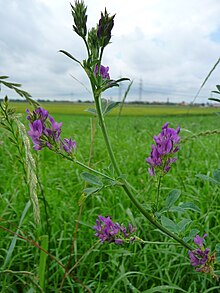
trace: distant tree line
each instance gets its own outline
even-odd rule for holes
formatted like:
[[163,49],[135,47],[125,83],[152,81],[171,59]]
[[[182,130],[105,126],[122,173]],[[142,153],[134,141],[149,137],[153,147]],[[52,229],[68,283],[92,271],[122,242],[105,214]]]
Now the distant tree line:
[[[195,106],[209,106],[211,107],[215,105],[212,103],[206,102],[208,103],[187,103],[184,101],[178,103],[170,102],[152,101],[154,102],[144,101],[126,101],[125,104],[140,105],[173,105],[173,106],[177,105],[188,106],[186,105]],[[66,103],[73,104],[80,103],[84,103],[88,104],[89,103],[93,103],[93,101],[89,100],[82,101],[80,99],[76,101],[62,100],[55,100],[37,99],[37,102],[42,103]],[[13,102],[26,103],[26,100],[14,99],[13,98]],[[3,99],[0,99],[0,102],[3,102]]]

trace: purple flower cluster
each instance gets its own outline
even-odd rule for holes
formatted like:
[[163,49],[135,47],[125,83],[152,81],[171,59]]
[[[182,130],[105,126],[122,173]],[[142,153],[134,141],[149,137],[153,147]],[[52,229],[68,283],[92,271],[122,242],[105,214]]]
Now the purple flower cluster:
[[106,241],[110,243],[114,243],[119,245],[124,243],[126,241],[132,242],[135,240],[135,236],[132,237],[131,235],[136,229],[137,228],[133,228],[131,224],[128,225],[128,232],[127,230],[124,226],[117,223],[114,223],[109,216],[105,217],[99,215],[97,220],[96,221],[96,226],[92,227],[94,228],[96,232],[95,236],[99,237],[101,241],[102,242]]
[[190,262],[192,266],[199,267],[195,270],[200,271],[204,268],[209,259],[209,255],[210,249],[206,248],[206,250],[203,245],[204,239],[207,235],[208,234],[204,234],[203,238],[198,235],[194,238],[194,243],[200,248],[194,249],[196,250],[189,251]]
[[28,114],[27,118],[30,123],[29,125],[30,129],[28,132],[28,134],[31,138],[34,144],[34,150],[40,150],[45,147],[51,148],[52,150],[53,146],[57,148],[62,149],[69,154],[76,148],[76,142],[71,139],[66,139],[66,138],[62,141],[60,137],[61,132],[62,122],[59,123],[55,121],[53,117],[49,115],[48,111],[40,107],[36,109],[31,113],[28,109],[26,111]]
[[[100,65],[100,74],[103,79],[107,79],[110,80],[110,76],[108,72],[109,71],[109,67],[108,66],[106,67],[102,65]],[[98,76],[99,71],[99,67],[97,63],[94,70],[94,75],[97,76]]]
[[162,130],[162,131],[158,136],[154,136],[154,140],[156,144],[157,145],[152,145],[152,148],[150,157],[146,158],[146,162],[151,166],[148,170],[148,171],[151,176],[155,176],[155,169],[160,169],[163,173],[167,173],[170,169],[172,163],[176,162],[177,158],[178,157],[173,157],[177,152],[179,149],[178,144],[180,141],[180,136],[178,135],[180,131],[180,127],[177,127],[177,129],[170,128],[168,127],[169,123],[168,122],[163,125]]

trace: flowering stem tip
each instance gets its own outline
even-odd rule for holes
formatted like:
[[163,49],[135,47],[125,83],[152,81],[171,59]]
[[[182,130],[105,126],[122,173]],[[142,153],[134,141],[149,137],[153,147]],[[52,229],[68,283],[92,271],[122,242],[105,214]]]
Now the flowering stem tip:
[[133,228],[131,224],[129,224],[127,230],[126,227],[122,224],[114,223],[111,218],[110,216],[104,217],[100,215],[99,215],[97,220],[96,221],[96,226],[93,227],[95,231],[96,231],[95,236],[99,237],[101,242],[115,243],[116,244],[120,245],[126,242],[128,242],[132,243],[137,238],[133,235],[132,235],[136,228]]
[[198,234],[194,239],[194,243],[199,247],[195,249],[188,252],[190,260],[191,265],[195,267],[197,272],[209,273],[210,275],[218,280],[219,277],[218,276],[214,274],[214,269],[213,267],[216,260],[216,256],[215,254],[211,255],[210,253],[210,249],[209,248],[205,248],[203,242],[204,242],[204,238],[208,236],[205,233],[203,237],[200,237]]
[[33,148],[38,151],[46,147],[55,151],[62,150],[69,155],[75,150],[76,146],[76,142],[71,139],[64,138],[64,140],[60,139],[61,132],[62,122],[59,123],[55,121],[53,117],[49,115],[48,111],[40,107],[31,112],[27,109],[26,111],[28,115],[27,119],[30,123],[29,125],[30,129],[28,132],[28,134],[32,140],[34,145]]
[[154,176],[156,173],[156,171],[159,171],[160,175],[164,175],[165,174],[170,170],[171,166],[172,163],[176,162],[177,158],[175,155],[179,149],[180,136],[178,135],[180,131],[180,127],[178,126],[176,130],[168,127],[169,123],[168,122],[163,125],[162,130],[162,131],[158,136],[154,136],[154,140],[156,145],[152,145],[152,149],[151,152],[150,157],[146,158],[146,162],[151,166],[148,170],[148,171],[151,176]]

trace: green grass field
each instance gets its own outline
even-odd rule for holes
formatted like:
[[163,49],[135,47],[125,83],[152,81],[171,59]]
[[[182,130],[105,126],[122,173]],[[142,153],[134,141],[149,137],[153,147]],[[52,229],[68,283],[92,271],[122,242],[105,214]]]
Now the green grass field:
[[[209,115],[215,113],[219,111],[219,109],[214,107],[190,106],[191,105],[186,106],[176,105],[148,105],[128,104],[123,105],[122,116],[143,116],[172,115]],[[94,107],[92,103],[82,103],[48,102],[44,102],[40,105],[48,110],[52,114],[61,114],[84,115],[92,115],[85,111],[86,109]],[[12,106],[16,108],[18,112],[24,112],[27,107],[29,107],[28,103],[22,102],[11,102]],[[114,116],[118,114],[119,108],[116,108],[109,114]]]
[[[80,175],[85,170],[62,158],[46,149],[39,152],[32,151],[37,163],[38,175],[43,189],[38,189],[41,212],[41,221],[39,225],[34,222],[32,206],[28,211],[21,225],[19,233],[43,245],[42,235],[47,235],[49,239],[48,251],[65,266],[68,261],[72,240],[75,236],[73,252],[69,268],[73,268],[72,273],[79,282],[68,276],[63,283],[62,292],[86,292],[79,283],[80,281],[93,292],[112,293],[146,292],[144,293],[163,292],[171,293],[182,292],[196,293],[201,292],[220,292],[220,283],[205,274],[197,273],[190,265],[187,251],[180,246],[167,244],[171,240],[154,229],[131,203],[120,187],[106,188],[100,192],[87,198],[82,207],[82,214],[79,219],[80,208],[78,203],[85,185]],[[106,121],[115,155],[124,174],[137,191],[136,196],[144,206],[155,200],[156,193],[155,182],[148,174],[145,159],[150,153],[153,135],[159,133],[163,124],[169,120],[171,127],[175,128],[180,124],[182,141],[189,136],[208,130],[219,129],[219,119],[214,108],[206,108],[131,106],[126,105],[123,111],[123,115],[118,121],[117,116],[106,117]],[[210,182],[200,180],[195,174],[212,175],[213,170],[220,169],[220,140],[218,135],[204,135],[181,144],[177,162],[163,180],[159,205],[163,206],[164,201],[170,190],[181,189],[181,195],[177,205],[189,200],[199,207],[200,213],[189,210],[186,214],[170,212],[166,215],[178,223],[182,217],[191,221],[182,237],[187,235],[192,228],[199,229],[201,235],[208,232],[207,246],[213,250],[220,237],[220,219],[219,215],[220,205],[219,188]],[[40,249],[24,240],[18,239],[6,267],[3,266],[14,235],[0,228],[0,292],[58,292],[65,272],[51,257],[47,257],[44,271],[45,281],[41,284],[40,271],[44,268]],[[106,173],[112,170],[98,123],[93,117],[84,116],[87,105],[81,104],[74,105],[50,103],[42,105],[52,113],[58,122],[63,122],[62,137],[71,137],[77,141],[77,159],[86,164],[90,161],[91,167]],[[24,179],[22,167],[17,158],[17,149],[10,141],[5,130],[0,128],[0,201],[1,226],[16,232],[24,208],[29,199],[29,194]],[[154,243],[117,246],[113,244],[99,244],[93,249],[88,251],[97,241],[93,228],[98,214],[110,215],[114,221],[126,224],[130,222],[137,227],[136,234],[143,239]],[[27,106],[23,103],[13,103],[19,112],[24,111]],[[95,127],[94,132],[94,140],[91,147],[91,126]],[[43,195],[45,196],[48,216],[46,215]],[[117,115],[117,109],[113,112]]]

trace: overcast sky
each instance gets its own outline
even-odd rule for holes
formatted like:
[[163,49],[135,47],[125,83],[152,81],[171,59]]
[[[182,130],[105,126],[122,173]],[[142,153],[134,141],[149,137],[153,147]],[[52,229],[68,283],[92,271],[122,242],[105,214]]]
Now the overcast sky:
[[[110,75],[113,80],[119,77],[128,77],[135,80],[128,99],[155,101],[161,100],[173,102],[182,101],[192,101],[204,79],[220,56],[220,0],[138,0],[134,1],[122,0],[88,0],[84,2],[88,7],[88,27],[95,26],[100,17],[100,13],[106,7],[110,14],[116,14],[113,31],[112,42],[106,49],[103,61],[103,65],[110,67]],[[8,75],[12,81],[22,83],[24,89],[28,91],[35,98],[48,99],[87,100],[92,98],[88,82],[83,71],[80,67],[58,51],[62,49],[68,51],[77,58],[81,60],[87,55],[81,39],[72,31],[72,18],[69,0],[0,0],[0,75]],[[220,84],[220,64],[210,78],[198,97],[197,102],[207,102],[216,84]],[[120,90],[109,90],[108,96],[117,99],[124,93],[128,84],[124,83]],[[11,91],[8,96],[15,96]],[[1,99],[4,93],[2,88]]]

